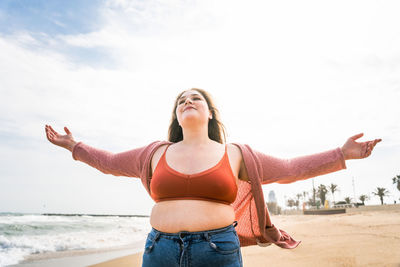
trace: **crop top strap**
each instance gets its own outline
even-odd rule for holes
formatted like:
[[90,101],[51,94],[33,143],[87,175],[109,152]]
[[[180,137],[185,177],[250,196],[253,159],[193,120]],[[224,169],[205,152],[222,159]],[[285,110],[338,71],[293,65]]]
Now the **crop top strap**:
[[161,158],[164,157],[165,157],[166,152],[168,148],[171,144],[168,144],[163,153],[161,157]]

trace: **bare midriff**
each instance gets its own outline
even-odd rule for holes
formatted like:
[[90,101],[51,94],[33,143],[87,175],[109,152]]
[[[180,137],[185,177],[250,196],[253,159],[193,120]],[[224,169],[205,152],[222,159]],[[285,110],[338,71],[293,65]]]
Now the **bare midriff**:
[[157,230],[168,233],[177,233],[181,231],[191,231],[189,232],[205,231],[220,228],[227,226],[233,223],[235,219],[235,214],[231,205],[214,202],[201,200],[169,200],[167,201],[162,201],[155,204],[152,209],[150,220],[151,226]]

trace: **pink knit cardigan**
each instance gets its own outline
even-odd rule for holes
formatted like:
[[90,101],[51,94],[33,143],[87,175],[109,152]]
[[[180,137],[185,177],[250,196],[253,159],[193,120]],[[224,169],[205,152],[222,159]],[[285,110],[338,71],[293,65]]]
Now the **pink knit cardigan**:
[[[238,224],[236,228],[240,241],[241,246],[257,245],[266,246],[272,243],[283,248],[296,248],[301,241],[296,241],[284,231],[279,229],[272,224],[268,210],[265,203],[261,185],[275,182],[283,184],[306,179],[340,170],[346,168],[344,157],[340,148],[316,154],[289,159],[278,159],[252,149],[249,145],[232,143],[240,148],[249,178],[248,182],[239,180],[237,199],[232,204]],[[160,146],[172,143],[167,141],[156,141],[145,146],[120,153],[113,153],[103,150],[97,149],[80,142],[75,145],[72,152],[73,159],[82,161],[106,174],[111,174],[116,176],[139,177],[147,191],[150,195],[151,169],[151,160],[154,153]]]

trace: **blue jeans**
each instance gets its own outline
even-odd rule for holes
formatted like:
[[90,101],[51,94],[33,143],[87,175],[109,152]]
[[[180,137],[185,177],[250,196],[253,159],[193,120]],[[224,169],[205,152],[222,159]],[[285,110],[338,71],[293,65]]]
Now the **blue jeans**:
[[242,267],[242,259],[239,240],[235,228],[237,222],[226,227],[212,230],[196,232],[191,232],[167,233],[161,232],[153,228],[148,235],[145,245],[145,250],[143,254],[143,262],[142,267],[207,267],[211,266],[222,267]]

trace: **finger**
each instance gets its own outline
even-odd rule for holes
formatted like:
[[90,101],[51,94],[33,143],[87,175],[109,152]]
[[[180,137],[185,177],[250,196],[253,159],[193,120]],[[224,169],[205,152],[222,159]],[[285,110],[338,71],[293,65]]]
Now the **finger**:
[[67,134],[71,134],[71,133],[67,127],[64,127],[64,129]]
[[371,150],[375,147],[376,143],[372,143],[370,147],[371,149]]
[[356,140],[363,136],[365,134],[362,133],[360,133],[351,137],[350,138],[350,139],[355,140]]
[[52,132],[52,128],[50,126],[46,126],[48,127],[46,128],[48,132]]
[[49,124],[49,127],[54,134],[59,134],[52,128]]
[[378,139],[373,140],[375,141],[371,141],[371,144],[370,145],[372,150],[379,141]]
[[48,125],[47,124],[45,129],[46,135],[46,137],[49,141],[53,143],[54,139],[54,134],[50,129]]
[[369,141],[372,145],[373,143],[373,147],[374,146],[378,143],[382,141],[382,139],[374,139],[373,141]]
[[50,141],[50,136],[48,132],[46,132],[46,136],[49,141]]

